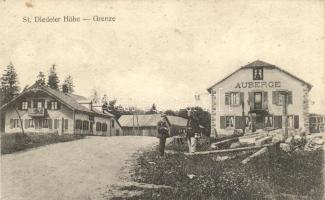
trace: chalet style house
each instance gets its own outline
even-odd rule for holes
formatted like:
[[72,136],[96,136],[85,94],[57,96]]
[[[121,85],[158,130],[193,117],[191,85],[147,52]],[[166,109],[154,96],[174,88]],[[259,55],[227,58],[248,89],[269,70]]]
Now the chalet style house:
[[[311,89],[312,85],[284,70],[274,65],[258,60],[247,65],[241,67],[207,89],[211,96],[211,135],[222,134],[229,134],[233,133],[235,129],[241,130],[243,127],[247,127],[253,123],[256,129],[279,129],[285,126],[284,122],[287,121],[288,129],[299,129],[304,130],[307,134],[309,131],[309,107],[308,96]],[[283,117],[287,115],[287,120]]]
[[112,136],[121,134],[122,130],[118,122],[112,114],[93,107],[92,103],[84,97],[73,94],[68,94],[43,86],[36,84],[34,84],[11,101],[0,108],[1,112],[4,116],[5,133],[10,133],[21,132],[21,126],[23,126],[25,133],[48,133],[69,134],[82,134],[89,135]]

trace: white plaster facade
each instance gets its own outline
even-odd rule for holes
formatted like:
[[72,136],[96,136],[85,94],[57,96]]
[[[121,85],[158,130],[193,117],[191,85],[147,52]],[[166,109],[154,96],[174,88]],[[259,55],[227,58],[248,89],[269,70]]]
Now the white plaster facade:
[[[244,104],[244,115],[247,116],[252,109],[251,104],[255,97],[255,93],[261,92],[262,102],[262,109],[266,110],[267,114],[263,115],[273,116],[272,127],[274,127],[274,116],[281,116],[283,112],[283,106],[275,104],[273,99],[276,91],[288,91],[291,95],[291,103],[288,104],[287,109],[287,115],[293,117],[289,119],[292,120],[296,123],[290,128],[301,128],[308,132],[308,93],[311,88],[311,85],[285,72],[279,68],[272,65],[268,66],[264,61],[262,67],[259,67],[257,62],[255,66],[244,66],[229,76],[208,89],[211,95],[211,129],[212,135],[219,134],[230,134],[234,132],[235,126],[231,127],[223,125],[225,119],[224,116],[238,116],[238,118],[243,115],[243,108],[241,103],[234,105],[227,105],[226,102],[230,100],[226,98],[226,93],[239,93]],[[257,67],[263,70],[263,80],[253,80],[253,70]],[[249,116],[247,119],[249,124],[250,119]]]
[[[77,102],[70,98],[68,103],[55,96],[47,93],[48,88],[40,87],[35,85],[30,88],[37,88],[36,92],[26,92],[20,95],[10,103],[2,107],[1,106],[1,111],[4,116],[5,133],[14,133],[21,132],[21,122],[25,133],[48,133],[69,134],[75,134],[96,135],[105,136],[122,135],[122,130],[114,117],[110,115],[90,110],[86,107],[80,107]],[[32,109],[38,107],[42,110],[41,114],[36,116]],[[96,130],[96,123],[100,123],[101,127],[106,126],[106,130],[104,129]],[[81,121],[82,125],[87,124],[89,126],[81,126],[81,130],[76,124],[77,120]],[[69,105],[69,102],[79,106],[82,110],[75,109],[73,106]],[[51,108],[51,102],[56,102],[57,108]],[[36,102],[41,102],[38,106]],[[112,126],[112,121],[114,121],[114,126]],[[23,106],[23,102],[25,102],[25,107]],[[18,119],[20,115],[21,121]],[[60,95],[60,92],[55,92]],[[69,98],[65,96],[66,99]]]

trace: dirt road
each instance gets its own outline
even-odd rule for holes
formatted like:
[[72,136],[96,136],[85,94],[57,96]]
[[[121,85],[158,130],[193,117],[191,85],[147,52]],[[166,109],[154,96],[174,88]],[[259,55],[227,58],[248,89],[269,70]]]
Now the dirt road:
[[126,172],[129,164],[128,160],[133,159],[131,155],[139,149],[143,147],[150,147],[157,143],[157,139],[152,137],[128,137],[91,137],[76,141],[51,145],[42,147],[23,152],[1,156],[1,200],[25,200],[76,199],[80,200],[85,199],[104,199],[103,195],[111,185],[118,183],[121,179],[121,175],[127,176]]

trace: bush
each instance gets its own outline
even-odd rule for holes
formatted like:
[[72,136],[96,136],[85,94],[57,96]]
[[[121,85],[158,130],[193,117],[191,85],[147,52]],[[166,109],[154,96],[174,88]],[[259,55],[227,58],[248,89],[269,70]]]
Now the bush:
[[85,136],[68,134],[60,135],[56,133],[44,134],[39,134],[35,133],[29,134],[16,133],[13,133],[9,134],[5,134],[1,135],[1,154],[7,154],[32,148],[60,142],[66,142],[84,138],[84,137]]

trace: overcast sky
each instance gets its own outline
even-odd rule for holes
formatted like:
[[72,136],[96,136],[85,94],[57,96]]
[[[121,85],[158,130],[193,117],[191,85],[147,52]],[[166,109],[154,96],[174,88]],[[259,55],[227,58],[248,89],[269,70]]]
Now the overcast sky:
[[[102,94],[106,93],[110,98],[114,97],[123,105],[136,105],[140,107],[149,107],[154,102],[159,109],[176,109],[193,104],[193,93],[205,93],[207,88],[241,66],[259,59],[278,66],[314,85],[309,97],[316,103],[310,107],[312,112],[323,112],[325,107],[324,94],[325,89],[324,76],[324,1],[225,1],[196,1],[192,0],[166,1],[146,1],[142,0],[130,1],[65,1],[44,1],[32,0],[33,7],[29,7],[22,1],[1,1],[0,14],[1,23],[0,28],[1,32],[0,67],[2,73],[6,65],[11,61],[16,68],[21,86],[33,83],[39,71],[47,72],[54,62],[61,80],[69,74],[74,78],[76,93],[89,96],[92,89],[96,89]],[[74,15],[83,18],[90,18],[95,15],[116,17],[116,22],[112,23],[86,21],[79,23],[22,23],[22,17],[47,16],[63,17],[65,15]]]

